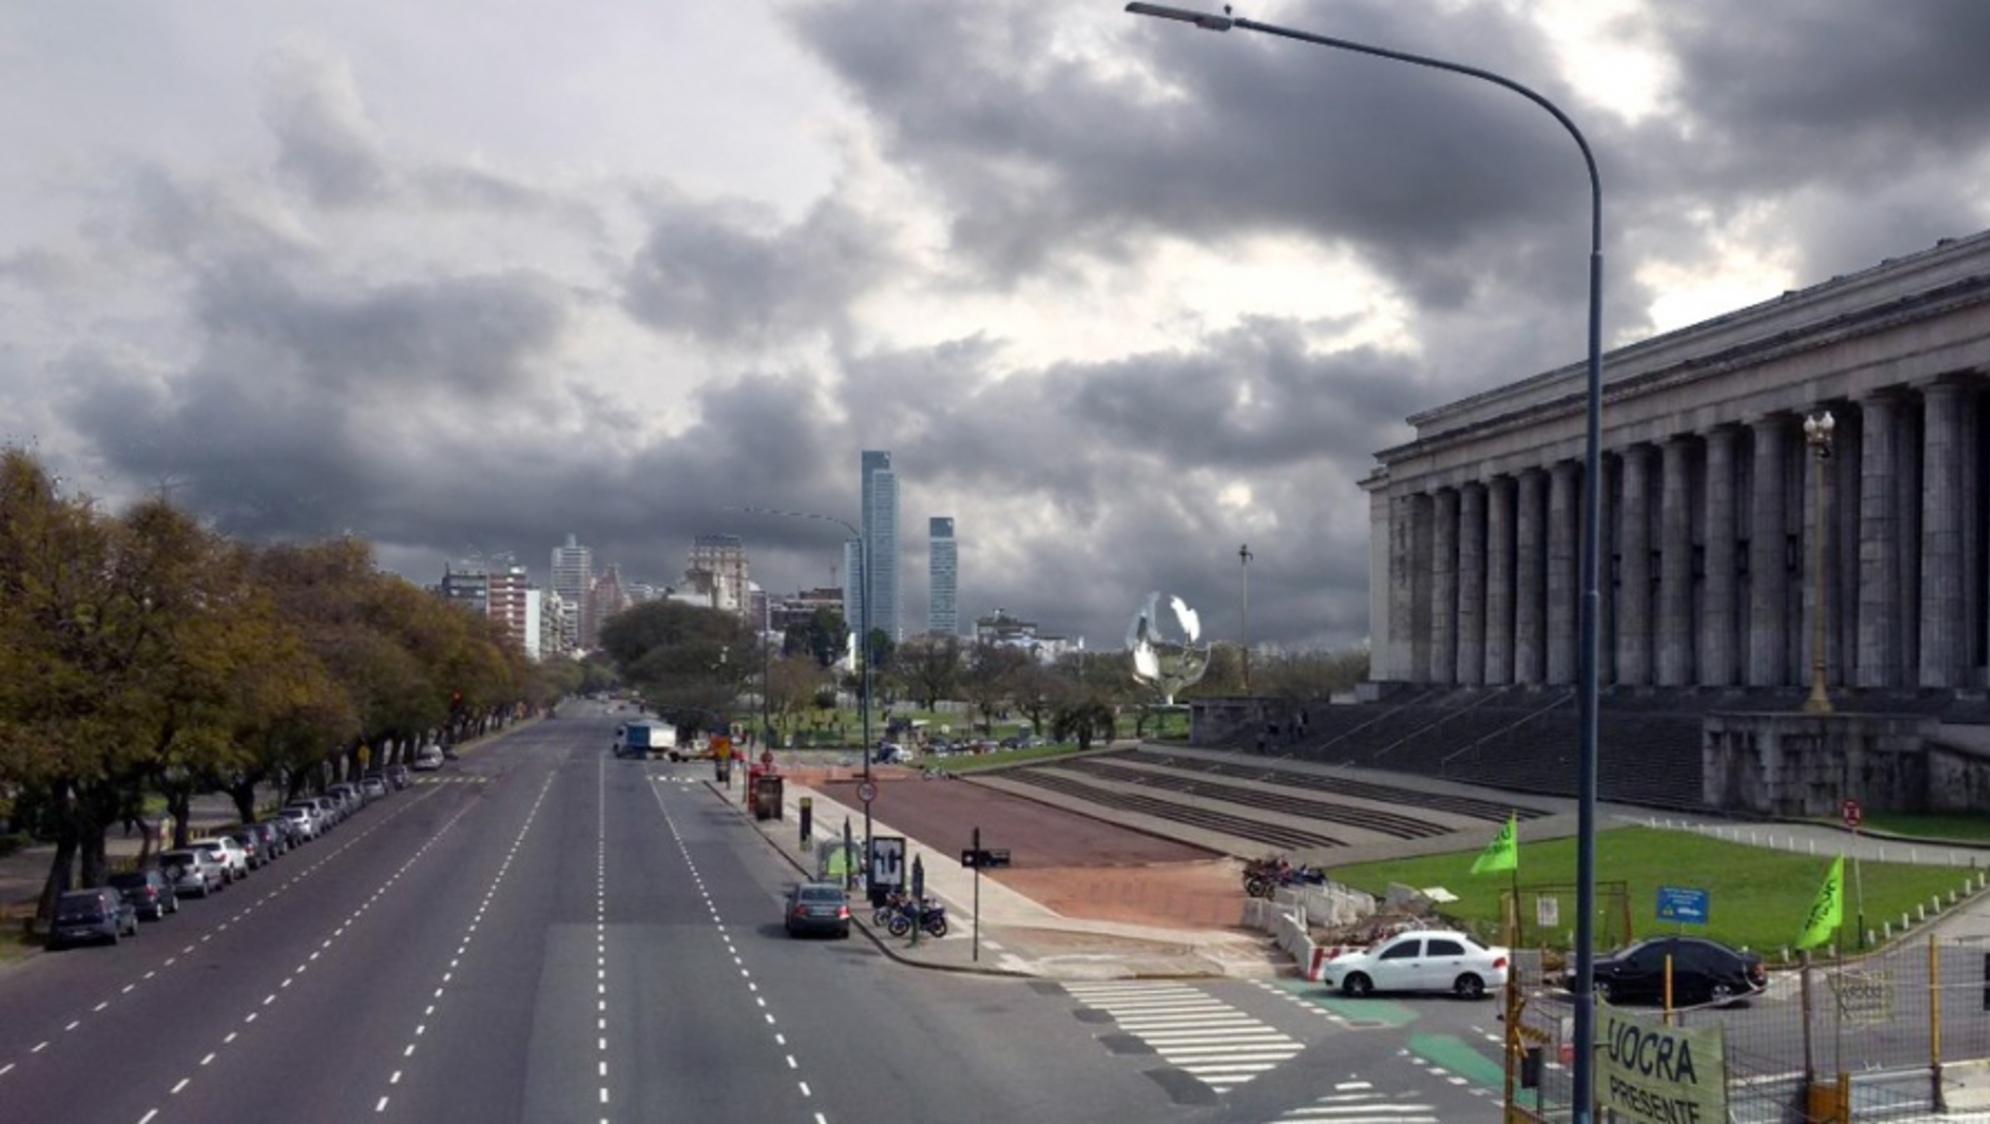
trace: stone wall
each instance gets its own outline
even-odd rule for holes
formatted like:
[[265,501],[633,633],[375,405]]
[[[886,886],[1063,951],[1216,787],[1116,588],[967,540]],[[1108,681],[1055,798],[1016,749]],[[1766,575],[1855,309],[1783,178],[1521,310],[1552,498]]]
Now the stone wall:
[[1990,790],[1990,757],[1940,745],[1930,740],[1940,726],[1934,719],[1913,715],[1764,713],[1718,713],[1707,716],[1703,730],[1703,781],[1705,802],[1713,808],[1795,817],[1836,817],[1843,798],[1857,798],[1870,810],[1914,812],[1958,809]]

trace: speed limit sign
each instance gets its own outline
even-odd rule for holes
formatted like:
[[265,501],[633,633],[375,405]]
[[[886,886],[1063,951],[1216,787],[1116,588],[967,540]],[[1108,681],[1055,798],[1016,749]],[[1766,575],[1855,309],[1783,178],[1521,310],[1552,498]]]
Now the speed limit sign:
[[877,793],[875,783],[868,781],[862,781],[858,786],[857,793],[861,801],[867,804],[875,800]]

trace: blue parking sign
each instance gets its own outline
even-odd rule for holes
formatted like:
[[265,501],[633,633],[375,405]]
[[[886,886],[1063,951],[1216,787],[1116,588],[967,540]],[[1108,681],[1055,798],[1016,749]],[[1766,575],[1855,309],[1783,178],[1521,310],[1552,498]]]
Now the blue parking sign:
[[1660,886],[1657,892],[1657,917],[1661,921],[1701,925],[1708,925],[1710,906],[1708,890]]

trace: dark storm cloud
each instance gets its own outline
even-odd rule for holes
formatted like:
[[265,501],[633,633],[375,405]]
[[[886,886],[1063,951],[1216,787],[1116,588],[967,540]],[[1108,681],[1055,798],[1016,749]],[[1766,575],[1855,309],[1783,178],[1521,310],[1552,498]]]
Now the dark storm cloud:
[[193,310],[215,347],[268,351],[276,365],[290,368],[321,391],[368,385],[414,391],[424,387],[466,391],[497,388],[524,380],[530,363],[557,344],[567,315],[560,290],[548,278],[525,271],[453,277],[361,287],[326,286],[323,291],[309,291],[287,275],[256,262],[237,261],[205,273],[195,287]]
[[653,205],[648,239],[635,258],[625,280],[625,308],[638,320],[661,330],[683,332],[714,343],[751,343],[840,322],[849,305],[882,277],[889,261],[880,224],[854,211],[832,196],[813,207],[801,221],[782,227],[760,208],[735,201],[708,203],[672,198]]

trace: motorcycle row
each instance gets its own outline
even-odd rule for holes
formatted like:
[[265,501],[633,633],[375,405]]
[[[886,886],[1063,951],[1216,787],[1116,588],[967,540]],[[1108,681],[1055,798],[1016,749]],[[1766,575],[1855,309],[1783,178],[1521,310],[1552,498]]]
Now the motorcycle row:
[[1277,888],[1295,886],[1319,886],[1328,883],[1327,873],[1322,869],[1303,864],[1295,866],[1281,856],[1272,856],[1261,859],[1248,861],[1243,872],[1244,889],[1250,897],[1270,899]]
[[948,930],[945,906],[931,897],[915,898],[909,893],[894,892],[874,911],[873,923],[882,926],[894,937],[905,937],[912,933],[916,926],[936,938],[945,936]]

